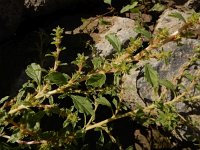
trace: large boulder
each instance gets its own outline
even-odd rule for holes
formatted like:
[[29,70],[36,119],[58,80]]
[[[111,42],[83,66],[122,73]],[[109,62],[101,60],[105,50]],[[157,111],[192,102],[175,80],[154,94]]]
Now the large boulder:
[[[170,42],[162,46],[161,49],[167,51],[172,51],[172,53],[169,59],[168,60],[168,65],[167,63],[166,65],[164,61],[159,61],[155,59],[151,58],[150,60],[144,61],[140,61],[137,65],[138,67],[143,68],[143,69],[132,69],[129,75],[124,76],[124,87],[125,89],[124,100],[130,104],[132,108],[138,104],[142,106],[148,105],[148,104],[153,102],[155,98],[154,95],[154,91],[151,85],[144,79],[144,65],[148,63],[149,64],[154,67],[154,68],[158,73],[160,78],[163,79],[167,79],[172,82],[175,77],[180,74],[180,71],[184,64],[188,62],[190,57],[194,56],[194,52],[193,50],[199,46],[200,40],[192,39],[182,39],[179,43],[180,45],[174,42]],[[191,66],[191,70],[189,70],[191,74],[195,73],[195,69],[200,69],[200,67],[198,63],[197,65]],[[183,111],[185,111],[182,106],[184,106],[181,104],[177,106],[178,110]]]
[[[148,63],[158,72],[159,78],[168,80],[175,85],[179,84],[178,88],[180,92],[184,93],[185,90],[192,90],[189,94],[184,97],[186,99],[190,99],[190,97],[197,97],[200,95],[200,91],[190,86],[192,85],[190,80],[193,75],[200,76],[200,62],[198,61],[193,64],[189,64],[195,57],[199,57],[199,54],[195,56],[194,50],[200,46],[200,40],[193,38],[184,38],[178,42],[169,42],[165,44],[160,48],[155,50],[156,52],[163,50],[166,52],[171,50],[171,55],[168,60],[168,65],[163,61],[159,61],[156,59],[151,58],[150,60],[144,60],[146,61],[141,60],[137,65],[139,69],[132,69],[129,75],[124,76],[124,82],[123,86],[124,90],[124,99],[125,103],[133,110],[138,105],[145,107],[153,103],[153,101],[159,97],[154,95],[154,90],[150,84],[145,80],[144,75],[144,65]],[[181,14],[185,17],[188,17],[190,14],[190,12],[183,12],[176,10],[167,10],[163,12],[163,13],[157,23],[157,25],[155,28],[155,33],[161,28],[168,28],[170,33],[176,32],[180,28],[183,23],[176,18],[170,17],[169,13],[177,12]],[[189,102],[178,102],[175,106],[179,113],[184,116],[191,118],[191,122],[195,122],[198,132],[200,129],[200,125],[199,118],[200,120],[199,110],[199,102],[197,102],[193,105]],[[185,131],[180,130],[180,134],[184,139],[188,133],[193,135],[200,136],[199,132],[193,133],[187,126]],[[162,93],[166,92],[167,96],[165,97],[165,101],[168,101],[174,98],[173,92],[168,92],[164,89],[160,89]],[[183,71],[186,66],[188,67],[184,73]],[[200,29],[198,26],[194,29],[198,30]],[[180,78],[179,78],[180,75],[185,75]],[[199,81],[195,84],[199,85]]]
[[[154,68],[158,71],[160,78],[165,78],[169,80],[172,80],[175,75],[177,75],[183,64],[185,64],[194,53],[193,50],[198,46],[200,41],[196,39],[182,39],[182,40],[177,43],[178,42],[170,42],[165,44],[160,48],[155,51],[157,51],[161,50],[168,51],[172,51],[171,57],[169,59],[168,65],[165,64],[164,61],[159,61],[155,59],[151,59],[147,61],[139,61],[138,66],[143,67],[147,63],[151,64]],[[144,69],[140,70],[136,70],[135,69],[131,70],[130,75],[125,76],[125,81],[124,88],[127,90],[124,95],[125,97],[125,101],[127,100],[129,101],[131,105],[139,104],[143,106],[147,103],[152,102],[153,98],[152,95],[153,90],[151,86],[147,84],[145,80],[143,75]],[[169,14],[174,13],[180,13],[183,17],[188,18],[191,14],[191,12],[182,12],[176,9],[166,9],[160,17],[157,22],[157,24],[154,30],[154,34],[156,34],[160,28],[167,28],[169,33],[171,34],[179,29],[184,23],[184,22],[179,20],[179,19],[172,17],[169,16]],[[200,29],[200,27],[196,28],[194,29],[196,30]]]

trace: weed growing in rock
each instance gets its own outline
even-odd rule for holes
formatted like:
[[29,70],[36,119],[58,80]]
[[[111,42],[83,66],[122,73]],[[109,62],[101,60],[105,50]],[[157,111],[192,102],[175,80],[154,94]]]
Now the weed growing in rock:
[[[179,41],[189,29],[199,23],[199,14],[195,13],[185,21],[179,14],[172,14],[172,16],[182,19],[185,23],[179,30],[171,34],[168,33],[167,29],[160,29],[156,35],[150,35],[145,29],[137,27],[137,31],[142,35],[135,39],[131,39],[130,45],[126,48],[122,48],[121,44],[118,38],[115,34],[110,34],[105,37],[117,52],[111,58],[107,59],[94,54],[94,57],[78,54],[75,60],[69,64],[60,61],[60,54],[66,50],[62,45],[62,41],[64,29],[59,27],[55,28],[52,33],[53,39],[52,43],[55,47],[54,51],[46,55],[54,58],[54,63],[51,68],[43,68],[39,64],[33,63],[27,66],[26,73],[30,80],[25,83],[14,98],[6,97],[2,98],[0,102],[0,136],[3,142],[0,142],[0,147],[3,149],[14,147],[21,149],[25,148],[36,149],[91,149],[91,140],[97,149],[109,149],[116,146],[119,149],[123,149],[131,145],[124,147],[120,142],[119,137],[115,135],[115,122],[128,118],[145,128],[161,129],[161,130],[169,133],[168,141],[173,139],[182,140],[183,137],[198,143],[200,139],[194,134],[190,134],[186,136],[178,134],[179,129],[190,128],[194,133],[196,130],[195,122],[191,122],[190,116],[183,116],[177,109],[176,104],[181,103],[188,103],[193,107],[200,98],[200,70],[196,70],[192,75],[188,70],[194,64],[198,64],[200,60],[200,48],[196,46],[194,54],[187,63],[182,66],[177,75],[172,81],[160,78],[154,67],[147,63],[142,66],[137,64],[142,61],[152,58],[159,59],[166,59],[169,54],[164,51],[154,51],[166,43],[174,41]],[[135,106],[131,108],[127,107],[128,101],[124,101],[123,75],[129,74],[130,70],[134,68],[140,69],[144,67],[144,76],[147,83],[152,86],[153,102],[144,106],[135,103]],[[62,66],[69,66],[75,65],[75,71],[68,75],[62,68]],[[149,38],[149,45],[145,48],[143,48],[143,37]],[[171,144],[168,148],[176,147],[176,143],[168,142]],[[185,79],[187,83],[186,87],[180,80]],[[136,141],[132,140],[132,146],[135,146]],[[139,53],[134,53],[139,49],[143,49]],[[138,131],[136,136],[143,136]]]

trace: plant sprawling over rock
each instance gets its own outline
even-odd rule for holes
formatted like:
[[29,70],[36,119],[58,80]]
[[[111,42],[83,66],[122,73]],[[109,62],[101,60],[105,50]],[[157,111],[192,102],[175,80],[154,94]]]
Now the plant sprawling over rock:
[[[191,120],[191,116],[185,115],[179,111],[177,105],[180,103],[189,104],[190,108],[194,110],[198,107],[198,102],[200,99],[200,69],[195,69],[190,74],[190,68],[194,65],[198,65],[200,61],[200,45],[195,47],[193,54],[186,63],[182,65],[176,76],[171,80],[161,78],[155,68],[147,60],[154,59],[167,61],[170,56],[170,52],[160,48],[165,44],[171,42],[177,42],[179,45],[182,38],[187,38],[191,36],[191,30],[195,28],[200,22],[200,18],[198,13],[193,12],[188,18],[184,18],[181,14],[177,13],[170,14],[171,16],[181,20],[183,23],[179,30],[169,33],[167,28],[160,28],[154,35],[141,26],[138,26],[135,30],[138,34],[136,38],[131,38],[128,46],[124,48],[116,34],[112,33],[105,36],[116,52],[107,58],[101,56],[96,53],[95,48],[91,44],[92,55],[77,54],[77,58],[69,64],[60,59],[62,53],[69,50],[62,46],[62,42],[64,29],[59,27],[52,30],[53,41],[50,43],[55,46],[55,50],[46,55],[54,60],[50,68],[43,68],[40,64],[34,63],[29,64],[25,71],[29,79],[22,87],[15,97],[5,97],[0,100],[0,136],[1,140],[0,145],[0,149],[12,149],[12,147],[20,149],[82,149],[90,149],[94,146],[98,149],[110,149],[114,147],[118,149],[130,149],[142,147],[147,149],[154,148],[176,148],[178,142],[189,141],[199,144],[198,123]],[[124,95],[126,90],[124,86],[126,75],[130,74],[131,70],[143,70],[144,79],[152,88],[151,96],[152,100],[144,105],[141,105],[135,101],[133,106],[129,108],[130,103]],[[131,131],[133,136],[126,140],[130,142],[123,145],[120,135],[120,130],[126,132],[125,128],[119,128],[120,125],[127,127],[126,123],[132,127]],[[133,2],[132,5],[128,5],[121,10],[122,13],[133,9],[137,6],[137,2]],[[69,74],[65,69],[70,67],[72,71]],[[104,2],[111,4],[110,0]],[[134,95],[130,98],[134,100]],[[159,141],[156,137],[161,137]],[[166,143],[161,145],[160,143]]]

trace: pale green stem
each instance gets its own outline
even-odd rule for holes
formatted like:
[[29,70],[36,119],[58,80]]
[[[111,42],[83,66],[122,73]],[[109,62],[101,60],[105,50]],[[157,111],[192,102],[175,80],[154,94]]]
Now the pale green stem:
[[93,129],[97,127],[101,127],[103,125],[108,123],[122,118],[134,116],[137,110],[133,111],[131,111],[127,113],[117,116],[107,119],[95,124],[88,126],[85,127],[86,132],[87,131]]

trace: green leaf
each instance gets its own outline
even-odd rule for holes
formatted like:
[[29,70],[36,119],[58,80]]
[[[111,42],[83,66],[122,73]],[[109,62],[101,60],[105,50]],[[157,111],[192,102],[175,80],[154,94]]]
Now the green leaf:
[[173,91],[175,91],[175,87],[169,80],[163,79],[159,79],[159,84],[166,87],[167,88]]
[[171,130],[175,129],[176,125],[177,127],[178,120],[178,116],[176,112],[174,111],[176,111],[173,106],[168,105],[164,105],[159,108],[158,106],[158,117],[156,118],[156,122],[157,124],[161,124],[164,128],[170,131]]
[[105,36],[105,37],[117,52],[120,52],[122,50],[121,43],[119,39],[115,33],[111,33]]
[[0,127],[0,133],[1,135],[4,131],[4,127]]
[[1,109],[0,110],[0,123],[2,126],[2,123],[5,123],[5,119],[9,116],[8,115],[5,110]]
[[152,34],[148,31],[142,27],[138,27],[135,29],[135,33],[136,32],[141,34],[148,39],[151,39],[152,38]]
[[132,13],[140,13],[140,9],[137,7],[138,8],[134,8],[129,11]]
[[96,99],[96,102],[99,104],[106,106],[111,107],[111,103],[104,97],[100,97]]
[[195,85],[195,88],[200,91],[200,85]]
[[94,65],[94,70],[99,69],[102,65],[104,61],[105,63],[105,60],[103,58],[99,57],[95,57],[92,59],[93,67]]
[[87,97],[78,96],[74,95],[71,95],[71,97],[73,101],[75,107],[80,113],[84,113],[86,115],[92,115],[92,116],[94,115],[94,111],[92,105],[92,104]]
[[28,76],[32,79],[39,85],[41,84],[41,71],[42,73],[41,69],[42,70],[39,64],[33,63],[30,65],[28,65],[26,70],[25,71]]
[[4,103],[7,99],[8,101],[9,96],[7,96],[3,97],[0,101],[0,104]]
[[105,141],[103,132],[102,131],[101,129],[100,131],[100,136],[97,142],[97,145],[101,147],[99,148],[102,148],[104,144]]
[[153,87],[155,88],[159,86],[158,85],[159,81],[158,83],[159,80],[157,71],[153,69],[153,67],[148,64],[147,65],[146,63],[145,68],[144,76],[148,83],[149,82],[152,86]]
[[134,150],[133,146],[128,146],[130,147],[126,148],[126,150]]
[[114,105],[116,109],[118,105],[118,101],[114,98],[112,101],[112,102]]
[[185,70],[184,75],[187,79],[191,81],[194,80],[195,77],[188,71],[186,71]]
[[[117,72],[118,73],[114,73],[114,85],[119,86],[120,84],[121,77],[121,73]],[[126,65],[126,64],[125,63],[125,65]]]
[[88,86],[97,87],[103,87],[101,86],[105,83],[106,79],[106,75],[104,74],[95,74],[97,75],[93,75],[86,81],[86,85]]
[[86,132],[83,128],[75,131],[77,132],[75,134],[77,139],[84,138],[86,133]]
[[168,15],[171,17],[177,18],[185,23],[186,23],[186,21],[184,17],[182,16],[183,15],[177,12],[175,12]]
[[66,84],[69,78],[66,74],[58,72],[52,72],[46,76],[46,79],[50,81],[50,82],[59,86]]
[[121,9],[120,13],[123,13],[129,11],[137,6],[138,2],[134,2],[130,5],[127,5]]
[[23,98],[23,97],[26,93],[25,94],[25,90],[20,90],[16,97],[16,99],[19,103]]
[[88,20],[85,18],[81,17],[81,22],[83,23]]
[[161,12],[165,10],[166,8],[166,6],[159,3],[156,3],[150,10],[150,11],[154,11]]
[[70,123],[68,119],[66,119],[63,123],[63,128],[67,127]]
[[111,25],[111,22],[104,20],[102,16],[99,20],[99,24],[102,25]]
[[104,0],[104,3],[111,5],[112,1],[113,0]]
[[54,104],[54,100],[53,96],[49,96],[51,97],[48,97],[49,101],[49,104],[52,105]]

